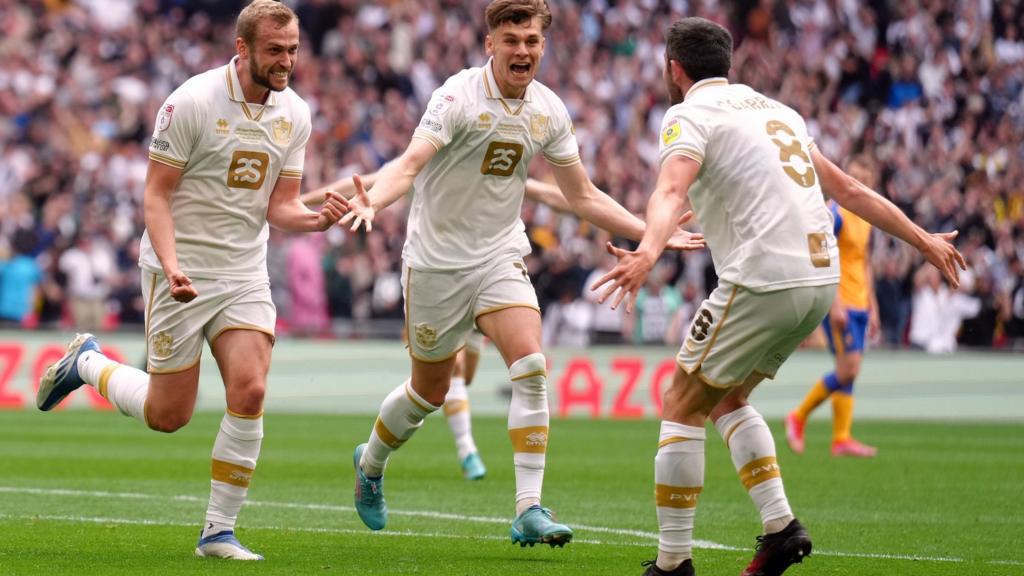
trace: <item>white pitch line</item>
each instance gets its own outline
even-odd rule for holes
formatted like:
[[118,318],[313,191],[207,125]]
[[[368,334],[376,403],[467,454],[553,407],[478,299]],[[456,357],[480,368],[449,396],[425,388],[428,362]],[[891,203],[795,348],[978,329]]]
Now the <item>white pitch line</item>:
[[[0,486],[0,493],[58,496],[134,499],[147,499],[186,502],[207,502],[207,499],[188,495],[161,495],[140,493]],[[77,516],[43,515],[13,515],[0,513],[0,518],[13,519],[32,519],[74,522],[182,526],[192,526],[196,523],[175,522],[155,520]],[[955,557],[925,556],[902,554],[864,553],[821,550],[815,550],[814,554],[823,556],[848,557],[945,563],[965,563],[966,559]],[[390,515],[507,525],[507,518],[463,515],[432,511],[415,511],[389,510]],[[247,506],[346,512],[353,512],[355,507],[335,505],[264,501],[246,501]],[[389,530],[369,533],[384,536],[430,537],[460,539],[467,538],[500,541],[509,540],[503,537],[476,534],[472,536],[427,532]],[[579,530],[635,537],[657,541],[657,533],[635,530],[577,524],[573,525]],[[354,529],[253,525],[247,527],[254,529],[285,530],[337,534],[367,534],[366,530]],[[615,542],[587,539],[574,539],[573,543],[603,545],[650,546],[651,542],[626,541]],[[735,551],[746,551],[747,549],[704,540],[695,540],[693,544],[695,548]],[[1009,560],[985,560],[984,563],[996,565],[1024,566],[1024,562]]]

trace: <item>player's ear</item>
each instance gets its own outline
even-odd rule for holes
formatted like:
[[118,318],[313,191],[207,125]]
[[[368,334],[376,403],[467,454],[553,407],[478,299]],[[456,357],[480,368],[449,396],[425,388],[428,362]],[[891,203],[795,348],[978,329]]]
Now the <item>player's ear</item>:
[[491,35],[487,34],[485,38],[485,51],[488,56],[493,56],[494,50],[494,43]]
[[245,42],[241,37],[236,37],[236,51],[240,58],[244,59],[248,59],[248,47]]

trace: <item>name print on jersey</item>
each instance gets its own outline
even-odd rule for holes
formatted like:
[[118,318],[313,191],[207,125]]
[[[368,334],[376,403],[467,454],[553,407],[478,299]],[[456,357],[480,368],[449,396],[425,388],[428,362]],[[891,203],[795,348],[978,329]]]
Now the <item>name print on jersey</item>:
[[237,150],[233,153],[227,176],[227,187],[232,188],[238,188],[254,190],[259,190],[265,179],[270,158],[267,153],[254,151]]

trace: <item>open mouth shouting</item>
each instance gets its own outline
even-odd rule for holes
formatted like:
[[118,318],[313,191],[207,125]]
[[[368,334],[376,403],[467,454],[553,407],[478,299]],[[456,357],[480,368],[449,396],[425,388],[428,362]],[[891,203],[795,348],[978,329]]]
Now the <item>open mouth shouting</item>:
[[528,78],[532,69],[532,65],[528,62],[521,63],[514,63],[510,64],[510,71],[512,72],[512,76],[517,78],[522,79]]

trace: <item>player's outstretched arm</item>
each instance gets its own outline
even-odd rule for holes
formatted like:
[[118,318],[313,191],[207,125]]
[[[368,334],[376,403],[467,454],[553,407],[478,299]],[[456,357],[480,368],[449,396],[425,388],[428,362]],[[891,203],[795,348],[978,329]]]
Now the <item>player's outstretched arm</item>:
[[429,140],[414,137],[402,155],[387,164],[377,173],[372,192],[368,192],[360,176],[353,176],[356,194],[350,203],[350,211],[340,220],[343,225],[351,224],[351,230],[356,231],[361,225],[370,232],[375,212],[388,206],[407,193],[412,186],[414,179],[439,150]]
[[966,263],[963,257],[952,244],[958,232],[930,234],[911,221],[901,210],[889,201],[847,174],[813,147],[811,151],[814,168],[820,180],[823,191],[841,205],[863,218],[873,225],[913,246],[933,265],[940,270],[953,287],[959,286],[959,269],[966,269]]
[[[582,164],[577,163],[571,166],[560,166],[552,165],[552,170],[558,183],[558,187],[574,213],[599,227],[616,235],[639,241],[644,237],[645,223],[635,216],[594,185],[587,176]],[[684,250],[699,249],[704,247],[703,235],[694,233],[675,227],[667,242],[661,247],[676,250]],[[676,221],[677,227],[692,218],[692,212],[685,212]]]
[[144,202],[143,207],[144,221],[151,243],[163,269],[172,299],[185,304],[195,298],[198,294],[190,279],[181,271],[176,253],[175,233],[170,201],[172,193],[176,189],[183,170],[151,159],[148,166],[144,190]]
[[528,177],[525,187],[525,194],[528,199],[545,205],[559,213],[573,213],[572,207],[558,186]]
[[348,209],[348,201],[340,195],[332,191],[325,192],[323,201],[318,211],[311,210],[301,201],[299,193],[301,180],[294,178],[278,178],[269,200],[267,215],[267,221],[276,228],[291,232],[301,232],[324,231],[339,221]]
[[[300,195],[300,201],[308,207],[312,209],[320,206],[324,201],[328,191],[332,191],[338,194],[347,200],[355,196],[356,192],[356,187],[351,177],[345,177],[331,183],[309,192]],[[374,185],[379,171],[364,175],[360,175],[364,186],[368,190]]]
[[627,298],[627,312],[631,313],[639,290],[644,284],[650,271],[673,235],[683,214],[688,190],[700,169],[700,164],[690,158],[679,155],[674,155],[667,158],[662,165],[655,190],[649,199],[646,214],[647,220],[646,229],[636,251],[626,251],[608,244],[608,251],[619,259],[613,270],[596,281],[592,289],[597,290],[608,284],[598,300],[600,304],[615,294],[613,310]]

